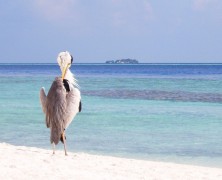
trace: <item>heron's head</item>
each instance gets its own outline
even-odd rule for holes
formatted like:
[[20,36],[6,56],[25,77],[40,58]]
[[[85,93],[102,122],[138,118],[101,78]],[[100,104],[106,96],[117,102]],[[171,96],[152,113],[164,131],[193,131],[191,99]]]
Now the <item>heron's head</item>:
[[72,56],[68,51],[63,51],[65,52],[60,52],[57,59],[59,65],[62,72],[62,78],[63,80],[65,76],[68,69],[70,68],[73,61],[73,57]]

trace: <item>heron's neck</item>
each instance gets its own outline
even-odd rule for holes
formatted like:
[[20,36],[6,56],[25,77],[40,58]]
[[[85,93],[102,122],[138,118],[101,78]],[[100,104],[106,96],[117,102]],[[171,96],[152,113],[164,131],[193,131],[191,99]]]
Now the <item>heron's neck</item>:
[[77,81],[74,77],[74,76],[70,70],[71,69],[68,69],[64,78],[68,80],[73,86],[78,87]]

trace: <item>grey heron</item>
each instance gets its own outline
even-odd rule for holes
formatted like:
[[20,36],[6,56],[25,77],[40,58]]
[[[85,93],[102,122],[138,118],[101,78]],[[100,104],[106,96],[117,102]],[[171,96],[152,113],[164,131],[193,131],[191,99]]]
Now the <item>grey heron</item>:
[[51,143],[53,146],[53,154],[55,154],[55,146],[61,141],[64,145],[65,156],[67,155],[66,144],[66,140],[65,131],[66,129],[72,121],[76,114],[81,111],[81,96],[78,84],[74,76],[70,70],[71,65],[73,61],[73,57],[69,52],[65,51],[66,52],[60,52],[58,56],[57,61],[60,67],[62,73],[62,77],[56,77],[51,86],[46,97],[44,87],[41,88],[40,93],[40,100],[43,111],[45,115],[45,120],[47,128],[50,128],[50,134],[51,132],[50,139]]

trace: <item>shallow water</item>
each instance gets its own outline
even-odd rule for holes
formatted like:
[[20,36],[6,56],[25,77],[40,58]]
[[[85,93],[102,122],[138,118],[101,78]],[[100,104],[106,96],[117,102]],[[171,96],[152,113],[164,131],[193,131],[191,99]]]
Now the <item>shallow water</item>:
[[[67,130],[67,143],[69,151],[82,151],[92,153],[133,158],[167,161],[183,163],[222,167],[222,113],[221,109],[222,97],[222,65],[151,65],[147,64],[139,65],[113,65],[91,64],[78,64],[71,67],[79,82],[82,94],[83,111],[77,115],[75,119]],[[45,128],[44,116],[41,109],[39,101],[39,90],[43,85],[47,92],[55,76],[60,76],[60,71],[57,65],[51,64],[45,65],[37,64],[27,65],[10,64],[6,65],[0,64],[0,81],[1,85],[0,90],[0,124],[1,130],[0,141],[18,145],[42,147],[47,149],[51,148],[49,141],[49,129]],[[60,142],[57,148],[63,148]]]

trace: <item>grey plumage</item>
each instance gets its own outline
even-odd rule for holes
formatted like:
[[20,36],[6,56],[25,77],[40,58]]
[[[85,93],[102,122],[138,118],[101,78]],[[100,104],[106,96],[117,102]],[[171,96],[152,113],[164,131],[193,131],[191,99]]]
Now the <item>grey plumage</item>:
[[[72,81],[76,83],[77,82],[72,79],[69,78],[73,78],[74,77],[69,74],[66,77],[66,71],[63,78],[59,77],[56,77],[52,84],[47,96],[46,95],[44,89],[45,88],[41,88],[40,93],[40,100],[42,107],[42,109],[45,114],[45,120],[47,128],[50,128],[51,135],[50,136],[50,141],[51,143],[56,145],[58,144],[60,140],[64,143],[65,154],[67,155],[66,151],[65,142],[65,130],[69,125],[72,121],[75,116],[81,109],[81,97],[79,89],[76,86],[76,84],[71,83]],[[66,86],[69,86],[68,91],[64,85],[64,77],[66,81]],[[71,73],[72,72],[68,70],[69,72],[67,73]],[[63,68],[61,68],[62,72],[63,72]],[[70,79],[71,82],[67,80]]]

